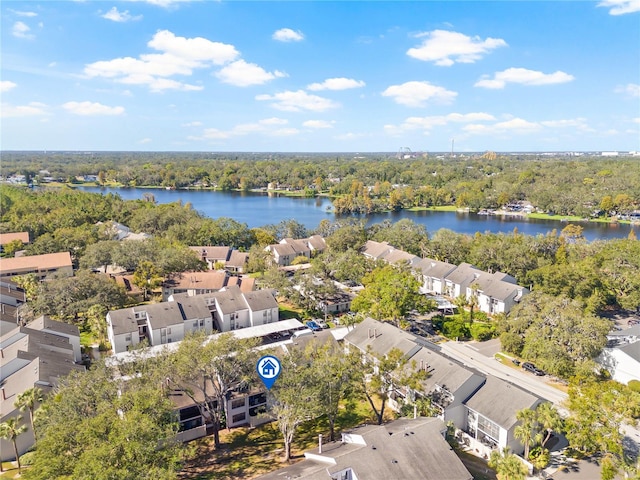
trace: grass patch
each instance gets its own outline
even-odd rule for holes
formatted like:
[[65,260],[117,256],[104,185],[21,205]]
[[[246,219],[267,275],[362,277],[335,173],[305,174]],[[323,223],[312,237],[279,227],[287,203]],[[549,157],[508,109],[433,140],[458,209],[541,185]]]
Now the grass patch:
[[587,221],[589,220],[579,216],[565,215],[553,215],[541,213],[531,213],[527,215],[527,218],[548,220],[559,221],[573,221],[580,222]]
[[438,211],[453,212],[457,211],[457,207],[453,205],[445,205],[441,206],[421,207],[412,207],[405,210],[409,211]]
[[279,301],[279,316],[280,320],[295,319],[300,319],[305,315],[302,309],[296,307],[291,304],[283,303]]
[[[179,476],[184,479],[199,479],[222,480],[242,478],[249,479],[286,466],[282,461],[284,449],[281,435],[274,421],[254,428],[246,427],[219,432],[222,445],[219,450],[215,450],[212,437],[195,440],[195,454],[185,465]],[[317,446],[318,434],[322,434],[328,442],[329,428],[326,416],[301,424],[298,430],[292,446],[292,463],[301,460],[305,451]],[[375,423],[375,417],[366,401],[350,402],[343,405],[336,422],[336,438],[339,438],[340,432],[364,423]],[[394,413],[390,412],[384,419],[394,419]]]
[[[4,471],[0,474],[0,479],[11,479],[20,478],[18,470],[17,465],[12,462],[2,462],[2,466]],[[23,466],[22,471],[24,472],[28,467]]]

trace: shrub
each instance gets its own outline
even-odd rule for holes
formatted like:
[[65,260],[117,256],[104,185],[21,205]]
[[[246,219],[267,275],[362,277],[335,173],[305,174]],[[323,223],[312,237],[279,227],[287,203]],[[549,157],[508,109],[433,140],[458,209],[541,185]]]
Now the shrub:
[[640,392],[640,381],[633,379],[634,380],[630,380],[628,384],[629,389],[635,392]]
[[481,324],[475,323],[470,326],[470,333],[473,339],[477,341],[484,341],[493,338],[495,333],[495,329],[493,325],[485,324]]

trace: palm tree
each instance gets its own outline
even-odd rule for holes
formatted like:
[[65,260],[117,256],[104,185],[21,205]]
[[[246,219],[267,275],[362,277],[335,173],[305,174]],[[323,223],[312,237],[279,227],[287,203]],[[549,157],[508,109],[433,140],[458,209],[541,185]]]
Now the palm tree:
[[544,439],[541,443],[541,446],[544,447],[553,432],[561,429],[563,422],[558,411],[551,403],[547,402],[539,406],[536,410],[536,419],[539,425],[546,431],[546,435]]
[[528,472],[525,466],[516,455],[509,452],[509,447],[505,447],[501,452],[497,450],[492,451],[488,464],[492,468],[496,470],[498,479],[501,480],[525,480]]
[[27,429],[26,425],[20,425],[22,418],[21,414],[16,417],[13,417],[0,424],[0,438],[11,440],[13,445],[19,473],[21,472],[21,467],[17,444],[17,437],[26,431]]
[[529,409],[524,409],[517,412],[516,416],[520,423],[514,430],[514,437],[521,441],[524,446],[524,458],[528,459],[530,446],[539,436],[537,429],[536,415],[534,411]]
[[34,441],[37,442],[37,438],[34,423],[34,412],[38,405],[42,402],[44,398],[42,390],[38,387],[34,387],[29,389],[18,395],[17,399],[14,404],[20,411],[28,410],[31,429],[34,435]]

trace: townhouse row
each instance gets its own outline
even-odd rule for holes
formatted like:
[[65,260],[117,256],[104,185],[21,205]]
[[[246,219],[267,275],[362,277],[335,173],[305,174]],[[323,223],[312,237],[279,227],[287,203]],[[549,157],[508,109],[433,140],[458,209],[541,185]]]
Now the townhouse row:
[[479,310],[490,315],[501,313],[507,313],[530,291],[526,288],[519,285],[514,277],[502,272],[485,272],[468,263],[456,265],[437,260],[415,256],[394,247],[387,242],[376,242],[371,240],[366,242],[361,252],[367,257],[376,260],[383,260],[388,263],[395,264],[402,261],[407,262],[422,279],[422,291],[426,293],[454,298],[463,296],[469,301],[475,296]]

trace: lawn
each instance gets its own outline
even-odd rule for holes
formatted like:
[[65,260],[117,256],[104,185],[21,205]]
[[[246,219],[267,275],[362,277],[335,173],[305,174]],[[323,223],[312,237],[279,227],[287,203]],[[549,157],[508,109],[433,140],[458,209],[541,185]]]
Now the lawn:
[[[194,441],[195,454],[182,470],[180,477],[184,479],[204,479],[221,480],[242,478],[249,479],[285,466],[282,462],[283,448],[282,437],[274,421],[255,428],[236,428],[229,431],[220,431],[222,446],[217,452],[213,444],[213,437],[208,437]],[[328,439],[329,431],[326,416],[315,420],[304,423],[297,431],[292,448],[293,462],[303,460],[303,453],[317,445],[319,433]],[[375,417],[365,401],[343,405],[336,423],[336,435],[339,439],[339,432],[364,423],[375,423]],[[387,409],[390,413],[386,420],[391,420],[394,413]]]
[[[0,479],[4,480],[5,479],[9,479],[20,478],[18,471],[17,465],[13,462],[2,462],[2,465],[4,472],[0,474]],[[23,471],[26,469],[23,467]]]

